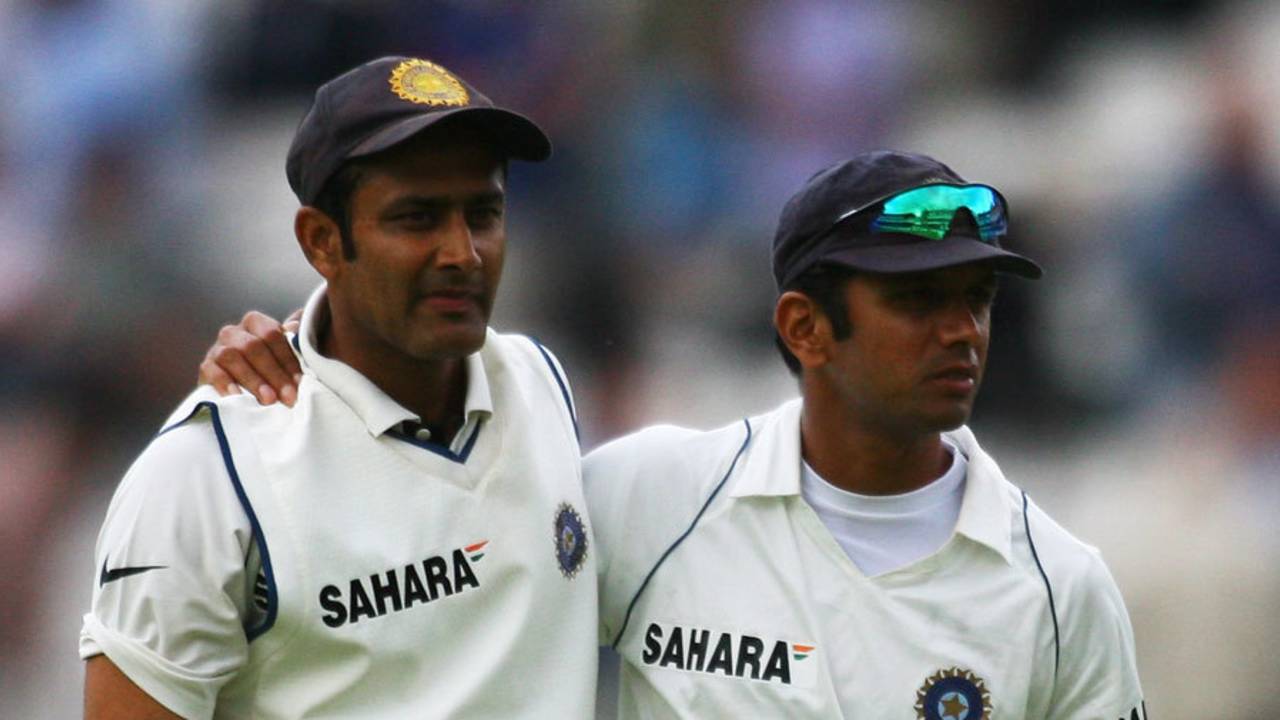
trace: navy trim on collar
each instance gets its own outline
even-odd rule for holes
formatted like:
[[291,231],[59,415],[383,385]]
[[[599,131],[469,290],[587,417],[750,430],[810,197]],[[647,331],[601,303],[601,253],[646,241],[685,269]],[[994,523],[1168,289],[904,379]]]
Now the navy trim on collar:
[[413,436],[404,433],[395,428],[388,429],[384,434],[395,439],[408,443],[429,451],[455,463],[464,464],[467,460],[479,436],[483,423],[477,423],[459,453],[454,453],[449,446],[428,440],[420,440]]

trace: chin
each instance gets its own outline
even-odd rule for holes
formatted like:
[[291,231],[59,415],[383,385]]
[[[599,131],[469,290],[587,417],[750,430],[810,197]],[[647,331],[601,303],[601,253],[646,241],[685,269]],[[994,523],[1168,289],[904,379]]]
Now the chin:
[[965,407],[957,408],[947,411],[938,413],[931,417],[927,421],[931,427],[931,431],[938,432],[944,432],[954,430],[962,426],[968,421],[971,408],[966,405]]
[[413,343],[410,354],[423,360],[466,357],[480,350],[483,346],[486,335],[486,328],[482,325],[478,327],[452,328],[435,332]]

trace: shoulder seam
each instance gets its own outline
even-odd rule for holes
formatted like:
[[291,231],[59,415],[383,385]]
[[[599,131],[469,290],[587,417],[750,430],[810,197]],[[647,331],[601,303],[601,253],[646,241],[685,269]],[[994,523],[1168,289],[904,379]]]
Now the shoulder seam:
[[1025,490],[1021,490],[1024,528],[1032,556],[1047,591],[1050,612],[1053,623],[1054,637],[1055,678],[1057,677],[1060,652],[1060,634],[1053,591],[1050,581],[1038,555],[1029,525],[1028,498]]
[[718,483],[700,509],[686,530],[668,547],[648,573],[637,590],[629,604],[622,624],[610,645],[615,651],[626,629],[635,606],[652,578],[660,567],[675,550],[692,532],[707,509],[733,473],[739,460],[752,439],[752,428],[748,419],[744,419],[743,423],[746,429],[746,435],[723,478]]
[[250,522],[253,537],[257,543],[263,571],[267,584],[267,615],[261,623],[253,627],[245,627],[246,639],[250,642],[263,634],[275,624],[278,608],[278,595],[274,573],[269,551],[263,531],[238,474],[216,404],[208,401],[197,403],[196,411],[206,408],[210,411],[213,428],[221,451],[223,460],[237,497]]
[[206,404],[212,408],[212,403],[204,402],[196,404],[187,416],[161,429],[155,436],[157,438],[171,431],[184,426],[192,420],[201,410],[205,409]]
[[551,372],[559,388],[565,403],[577,441],[581,445],[580,429],[575,407],[567,385],[558,367],[548,351],[538,339],[532,336],[525,336],[535,347],[541,355]]

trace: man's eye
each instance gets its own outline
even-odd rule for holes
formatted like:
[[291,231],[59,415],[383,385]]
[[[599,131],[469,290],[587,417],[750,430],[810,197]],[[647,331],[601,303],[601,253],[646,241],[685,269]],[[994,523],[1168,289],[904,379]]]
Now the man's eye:
[[920,307],[928,307],[937,302],[939,294],[928,288],[916,288],[901,292],[897,296],[897,300],[902,304],[913,308]]
[[474,226],[489,226],[494,224],[501,220],[503,213],[502,208],[494,206],[495,207],[481,207],[468,210],[468,222]]
[[983,307],[993,305],[996,295],[995,289],[989,288],[981,288],[973,290],[970,294],[971,301],[976,305]]
[[395,221],[408,224],[429,224],[435,221],[435,214],[428,211],[416,210],[414,211],[407,211],[394,216]]

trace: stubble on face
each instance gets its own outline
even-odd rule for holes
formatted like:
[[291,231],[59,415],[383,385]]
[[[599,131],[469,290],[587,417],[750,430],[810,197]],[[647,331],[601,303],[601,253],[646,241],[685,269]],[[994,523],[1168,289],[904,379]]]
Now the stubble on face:
[[352,233],[356,254],[330,282],[330,303],[340,305],[346,331],[361,353],[378,362],[434,362],[465,357],[482,347],[502,269],[505,246],[504,194],[505,178],[501,160],[482,139],[457,130],[416,138],[366,162],[368,169],[352,197]]
[[990,312],[995,292],[994,272],[982,265],[965,265],[927,272],[897,275],[856,274],[845,288],[853,335],[836,343],[832,363],[824,369],[852,421],[873,432],[906,439],[926,436],[956,428],[968,420],[985,368],[990,328]]

